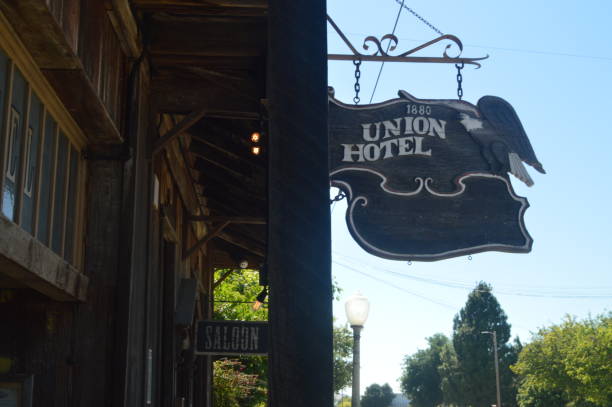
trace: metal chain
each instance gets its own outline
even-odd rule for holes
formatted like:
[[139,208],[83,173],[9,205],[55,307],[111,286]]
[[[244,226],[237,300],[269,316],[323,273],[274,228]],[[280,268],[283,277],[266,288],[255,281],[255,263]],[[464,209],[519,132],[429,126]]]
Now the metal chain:
[[421,16],[412,9],[404,4],[402,4],[403,2],[399,0],[395,0],[397,4],[401,4],[404,9],[405,9],[430,28],[441,36],[444,35],[441,31],[434,26]]
[[463,79],[462,76],[461,71],[464,67],[464,63],[459,64],[454,64],[457,69],[457,85],[458,85],[457,90],[458,100],[462,100],[463,93],[462,84]]
[[360,67],[362,60],[359,58],[353,60],[353,62],[355,66],[355,83],[354,88],[355,92],[355,96],[353,99],[354,103],[357,104],[360,102],[359,91],[360,93],[360,86],[359,81],[361,74]]
[[346,197],[346,195],[343,191],[339,191],[337,195],[334,198],[330,199],[330,204],[340,201]]

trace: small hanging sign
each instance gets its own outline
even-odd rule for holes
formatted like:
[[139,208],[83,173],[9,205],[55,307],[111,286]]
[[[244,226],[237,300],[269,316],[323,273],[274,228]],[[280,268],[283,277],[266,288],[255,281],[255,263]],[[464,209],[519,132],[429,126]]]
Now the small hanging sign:
[[526,199],[515,194],[507,173],[512,174],[530,186],[533,182],[523,165],[523,161],[544,174],[542,166],[537,159],[520,121],[511,105],[500,97],[486,96],[480,99],[477,106],[461,100],[432,100],[418,99],[403,91],[399,91],[400,98],[377,104],[357,106],[345,104],[334,98],[330,89],[329,109],[330,182],[347,194],[348,206],[346,217],[349,231],[360,246],[374,255],[389,259],[431,261],[493,250],[508,252],[530,252],[533,241],[525,228],[523,216],[529,205]]
[[195,354],[201,355],[205,354],[218,355],[263,355],[267,354],[268,335],[268,322],[225,321],[202,320],[197,322],[196,333],[196,339]]

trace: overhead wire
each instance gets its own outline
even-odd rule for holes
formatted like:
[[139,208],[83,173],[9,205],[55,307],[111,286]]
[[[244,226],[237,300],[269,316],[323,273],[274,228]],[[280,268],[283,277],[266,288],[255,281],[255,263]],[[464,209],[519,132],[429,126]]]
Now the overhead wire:
[[420,294],[414,292],[398,286],[392,283],[377,277],[371,275],[356,268],[349,265],[343,264],[337,261],[331,261],[338,265],[347,269],[365,276],[381,283],[392,287],[398,290],[411,295],[430,302],[449,309],[456,310],[457,307],[440,301]]
[[[559,293],[542,291],[542,289],[555,290],[565,290],[572,289],[572,287],[540,287],[539,291],[532,288],[530,293],[529,289],[519,289],[520,291],[514,291],[510,288],[505,290],[495,289],[495,294],[514,296],[538,298],[575,299],[605,299],[612,298],[612,294],[605,293],[601,294],[595,293],[586,294],[582,293]],[[391,270],[377,266],[367,265],[371,268],[398,277],[433,285],[442,286],[448,288],[460,289],[468,291],[473,291],[474,283],[452,281],[423,277],[407,274],[400,272]],[[580,288],[589,290],[610,289],[610,287],[593,288]],[[334,254],[338,254],[342,257],[348,258],[347,256],[334,252]],[[342,265],[340,262],[334,261],[334,263]],[[476,290],[483,292],[488,290]],[[360,260],[360,265],[364,264]]]
[[[384,67],[385,61],[382,61],[376,80],[369,102],[371,104],[375,93]],[[399,21],[400,16],[404,6],[404,0],[401,0],[401,2],[391,35],[394,35],[395,32]],[[389,50],[391,45],[391,41],[389,41],[387,45],[386,54]]]
[[[451,305],[435,299],[422,295],[398,286],[390,282],[374,276],[368,273],[362,271],[350,266],[340,263],[334,260],[333,263],[352,271],[356,272],[381,283],[390,286],[395,289],[408,294],[435,304],[451,310],[458,310],[459,307]],[[531,329],[521,325],[514,323],[513,322],[512,326],[525,330],[529,331]]]

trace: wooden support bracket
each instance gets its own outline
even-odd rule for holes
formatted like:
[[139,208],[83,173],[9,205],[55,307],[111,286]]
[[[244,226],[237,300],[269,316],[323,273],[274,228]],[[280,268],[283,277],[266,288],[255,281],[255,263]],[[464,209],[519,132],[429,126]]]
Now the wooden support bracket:
[[213,290],[216,288],[236,270],[234,269],[230,269],[222,275],[213,285]]
[[203,109],[194,111],[189,114],[185,117],[171,129],[162,137],[158,140],[153,148],[152,155],[154,156],[161,150],[169,143],[177,137],[179,136],[190,128],[196,123],[207,113],[208,109]]
[[183,260],[187,259],[193,254],[203,245],[207,243],[214,238],[221,234],[225,227],[232,223],[227,221],[222,223],[208,234],[204,237],[194,244],[194,246],[187,250],[187,251],[183,256]]

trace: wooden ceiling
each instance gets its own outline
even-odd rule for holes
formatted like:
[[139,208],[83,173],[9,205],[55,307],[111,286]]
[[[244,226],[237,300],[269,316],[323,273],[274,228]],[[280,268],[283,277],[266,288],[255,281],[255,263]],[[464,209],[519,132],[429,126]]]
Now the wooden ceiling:
[[[204,108],[208,113],[187,131],[190,137],[188,160],[196,190],[201,196],[211,219],[223,217],[257,219],[267,219],[267,159],[265,147],[262,154],[256,156],[251,153],[250,134],[265,127],[265,111],[263,102],[266,96],[267,0],[202,0],[180,1],[158,0],[134,0],[132,3],[142,24],[143,39],[151,66],[152,106],[158,114],[170,114],[179,117]],[[263,263],[266,249],[266,224],[230,223],[213,242],[232,258],[247,258]]]

